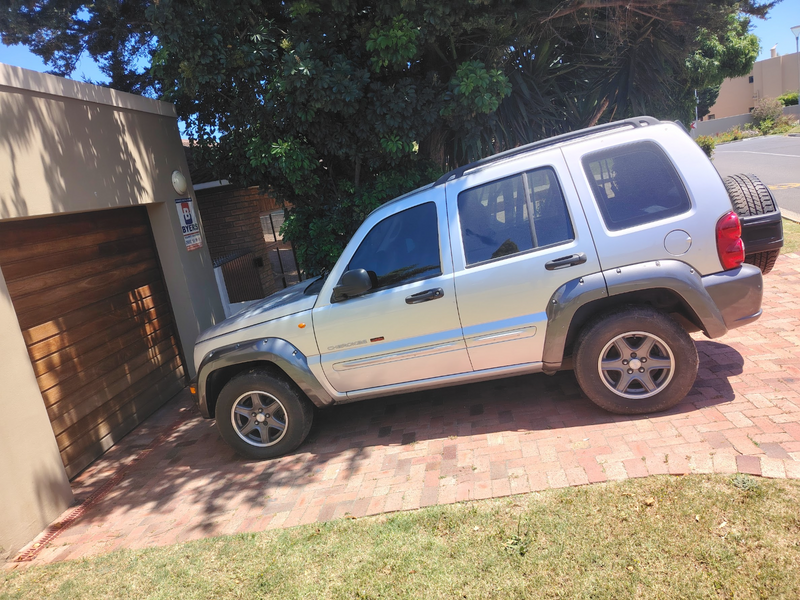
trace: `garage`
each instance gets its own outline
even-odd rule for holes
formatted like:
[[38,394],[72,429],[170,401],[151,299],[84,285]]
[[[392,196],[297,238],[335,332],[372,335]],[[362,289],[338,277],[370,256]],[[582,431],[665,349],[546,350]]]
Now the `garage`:
[[174,106],[163,102],[0,64],[0,415],[0,559],[14,554],[75,502],[69,481],[179,392],[196,373],[191,349],[200,332],[225,318],[202,222],[197,219],[196,202]]
[[184,387],[185,374],[169,301],[145,207],[134,207],[13,222],[0,222],[0,263],[67,475],[70,479]]

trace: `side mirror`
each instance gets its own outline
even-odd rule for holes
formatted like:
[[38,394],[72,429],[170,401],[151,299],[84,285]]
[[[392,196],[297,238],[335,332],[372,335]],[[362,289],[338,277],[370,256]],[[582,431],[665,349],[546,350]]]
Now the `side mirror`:
[[373,287],[372,281],[367,271],[363,269],[355,269],[347,271],[342,275],[339,285],[335,286],[333,290],[333,301],[337,302],[362,295],[368,291]]

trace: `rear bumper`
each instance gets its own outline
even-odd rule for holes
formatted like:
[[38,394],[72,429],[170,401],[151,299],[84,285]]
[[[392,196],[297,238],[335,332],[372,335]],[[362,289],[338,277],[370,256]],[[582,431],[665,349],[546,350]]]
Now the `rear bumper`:
[[739,268],[715,274],[702,277],[703,286],[721,314],[727,329],[733,329],[750,323],[758,319],[762,313],[761,307],[763,292],[763,281],[761,272],[759,268],[749,264],[743,264]]
[[742,236],[746,255],[775,250],[779,250],[783,245],[782,214],[778,211],[765,214],[739,217],[742,228]]

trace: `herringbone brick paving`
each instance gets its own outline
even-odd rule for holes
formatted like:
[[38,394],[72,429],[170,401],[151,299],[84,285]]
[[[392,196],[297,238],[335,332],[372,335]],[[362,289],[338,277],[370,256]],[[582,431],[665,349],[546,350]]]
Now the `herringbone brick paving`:
[[265,463],[239,459],[219,437],[212,422],[201,419],[185,394],[166,406],[72,483],[79,501],[90,494],[179,417],[186,421],[147,456],[133,465],[115,489],[45,548],[36,563],[83,557],[117,549],[161,545],[214,535],[264,530],[351,516],[355,517],[449,503],[656,474],[745,472],[765,477],[800,477],[800,255],[781,256],[775,270],[765,278],[764,315],[759,321],[712,342],[695,334],[702,365],[694,388],[681,404],[664,414],[632,417],[614,416],[594,406],[581,395],[572,373],[527,376],[340,406],[318,414],[309,439],[295,454]]

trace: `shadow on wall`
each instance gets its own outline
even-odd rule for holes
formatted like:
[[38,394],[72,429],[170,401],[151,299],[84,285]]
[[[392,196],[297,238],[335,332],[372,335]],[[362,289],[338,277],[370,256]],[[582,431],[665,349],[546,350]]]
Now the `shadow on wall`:
[[68,474],[73,476],[163,403],[183,388],[183,369],[170,305],[153,245],[146,211],[140,206],[107,211],[0,223],[0,261],[41,395]]
[[154,201],[154,183],[171,172],[168,155],[157,150],[163,147],[163,139],[177,139],[175,120],[157,115],[11,88],[1,88],[0,93],[0,161],[5,153],[9,164],[0,171],[0,218],[34,216],[53,213],[83,211],[145,203]]
[[[74,501],[69,487],[66,483],[63,472],[57,472],[52,464],[44,465],[40,462],[31,473],[27,473],[6,490],[0,490],[0,562],[12,558],[62,511],[68,508]],[[20,491],[20,485],[24,489],[31,488],[32,494],[28,503],[20,506],[15,497]],[[0,454],[5,462],[14,457],[14,451],[0,447]]]
[[[298,494],[313,494],[319,489],[331,496],[344,493],[350,476],[376,477],[375,462],[381,461],[380,470],[404,478],[412,467],[412,458],[398,460],[397,454],[384,454],[380,448],[435,440],[443,444],[444,459],[456,461],[455,445],[461,437],[508,432],[551,432],[548,444],[580,448],[581,440],[592,435],[583,428],[603,424],[647,421],[648,415],[630,416],[615,415],[598,408],[582,395],[571,372],[561,372],[552,377],[538,374],[427,391],[345,405],[318,411],[309,437],[294,454],[270,461],[249,461],[238,456],[221,440],[213,423],[197,417],[183,425],[170,443],[157,447],[145,461],[134,467],[107,499],[86,515],[82,524],[100,523],[146,506],[148,511],[164,514],[197,506],[203,519],[193,519],[191,527],[207,534],[218,534],[215,518],[245,504],[263,507],[257,514],[267,515],[293,509]],[[723,344],[700,341],[701,370],[696,386],[680,404],[662,415],[689,415],[697,409],[733,401],[734,393],[726,378],[741,374],[744,360],[736,350]],[[140,427],[134,448],[146,446],[174,417],[175,411],[163,411]],[[471,475],[472,467],[460,465],[455,474]],[[336,481],[329,481],[331,465],[339,467]],[[93,489],[78,489],[82,497]]]
[[[158,187],[158,182],[168,182],[176,158],[181,158],[176,120],[170,115],[159,115],[8,87],[0,86],[0,220],[124,207],[172,198]],[[168,360],[158,354],[162,349],[173,353],[169,357],[181,373],[174,334],[159,347],[152,335],[138,341],[139,348],[126,346],[124,351],[131,355],[136,350],[143,370],[155,369]],[[113,438],[108,433],[125,420],[140,420],[156,406],[134,406],[134,415],[116,413],[100,427],[91,430],[88,435],[97,444],[107,444]],[[57,481],[42,477],[37,479],[36,507],[28,507],[46,521],[51,512],[53,494],[59,490]],[[104,274],[83,274],[75,286],[76,291],[67,301],[87,294],[82,284],[93,277],[102,288]],[[119,386],[128,385],[136,375],[129,362],[113,365],[119,372]],[[87,353],[81,353],[82,362],[74,367],[80,372],[70,382],[78,386],[83,370],[99,364],[86,365]],[[74,340],[65,336],[61,343],[68,348],[60,358],[68,362]],[[29,227],[35,222],[27,219],[5,223],[12,227]],[[98,361],[111,358],[92,347]],[[67,313],[71,310],[60,310],[60,302],[53,304],[53,313]],[[97,100],[117,93],[102,89]],[[52,369],[73,367],[66,363],[54,365]],[[67,424],[76,417],[72,413],[64,417]],[[27,76],[19,77],[18,85],[25,85]],[[128,304],[134,306],[140,298],[131,298]],[[133,325],[146,327],[140,318]],[[95,262],[112,259],[101,255]],[[121,265],[120,270],[131,269],[132,265]],[[38,81],[38,74],[30,80]],[[171,141],[178,150],[172,150]],[[0,454],[6,458],[13,454]]]

